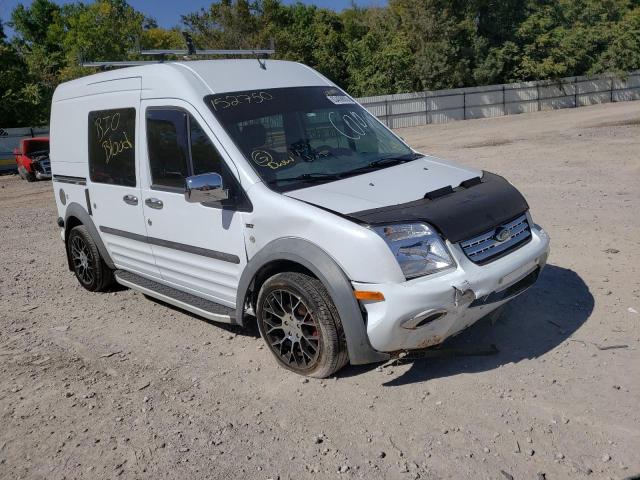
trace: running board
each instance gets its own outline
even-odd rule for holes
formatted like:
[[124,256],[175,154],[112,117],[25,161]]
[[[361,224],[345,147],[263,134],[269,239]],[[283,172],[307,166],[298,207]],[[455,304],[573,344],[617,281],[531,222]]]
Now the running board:
[[212,321],[228,323],[235,323],[235,310],[206,299],[184,292],[138,275],[124,270],[117,270],[115,273],[115,278],[118,283],[124,286],[138,291],[144,294]]

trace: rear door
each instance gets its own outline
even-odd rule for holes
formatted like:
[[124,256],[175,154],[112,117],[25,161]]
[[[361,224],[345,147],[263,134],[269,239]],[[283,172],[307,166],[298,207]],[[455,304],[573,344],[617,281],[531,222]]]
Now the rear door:
[[[202,118],[190,104],[175,99],[143,101],[143,128],[146,143],[142,192],[144,215],[146,219],[148,235],[158,267],[164,283],[230,307],[234,307],[239,279],[246,264],[242,212],[248,210],[248,201],[241,190],[233,164],[224,155],[224,151]],[[224,204],[210,204],[188,203],[184,197],[186,176],[211,172],[221,173],[226,188],[230,188],[230,200]]]
[[151,278],[157,279],[160,275],[155,263],[151,247],[148,243],[141,197],[141,189],[138,172],[139,166],[137,159],[140,149],[139,134],[137,127],[139,112],[139,91],[113,93],[106,95],[96,95],[92,101],[92,109],[88,114],[88,149],[89,177],[87,181],[87,205],[108,251],[117,267]]

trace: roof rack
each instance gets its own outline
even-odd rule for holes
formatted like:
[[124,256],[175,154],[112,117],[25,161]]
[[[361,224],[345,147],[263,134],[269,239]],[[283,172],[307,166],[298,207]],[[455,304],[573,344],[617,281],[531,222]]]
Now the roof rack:
[[266,65],[264,61],[264,57],[275,54],[275,51],[273,39],[271,39],[271,48],[267,49],[212,49],[196,50],[190,34],[186,32],[182,32],[185,39],[187,49],[163,49],[139,50],[132,53],[144,56],[160,57],[154,60],[109,61],[84,61],[81,57],[80,65],[84,67],[95,67],[103,69],[121,67],[138,66],[148,64],[162,63],[166,61],[166,56],[175,56],[182,57],[183,60],[188,60],[192,57],[213,55],[224,56],[228,55],[233,56],[247,55],[254,56],[262,69],[266,69]]

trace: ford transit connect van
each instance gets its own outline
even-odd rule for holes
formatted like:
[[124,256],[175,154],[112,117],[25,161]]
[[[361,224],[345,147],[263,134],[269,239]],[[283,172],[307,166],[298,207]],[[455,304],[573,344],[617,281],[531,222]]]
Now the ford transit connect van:
[[545,264],[549,249],[549,236],[533,222],[526,200],[509,182],[497,175],[464,167],[413,150],[337,86],[307,66],[290,62],[247,59],[158,63],[103,72],[59,85],[54,94],[51,118],[51,164],[55,196],[68,264],[82,286],[90,291],[105,291],[113,281],[208,319],[240,325],[255,316],[262,337],[281,366],[304,375],[326,378],[346,364],[378,362],[399,354],[440,344],[531,286]]

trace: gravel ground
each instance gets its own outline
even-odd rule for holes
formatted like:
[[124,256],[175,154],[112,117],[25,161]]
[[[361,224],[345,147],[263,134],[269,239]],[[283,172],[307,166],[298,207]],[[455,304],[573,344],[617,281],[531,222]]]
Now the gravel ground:
[[421,150],[502,174],[525,193],[535,218],[553,237],[549,264],[535,287],[509,304],[498,319],[485,319],[445,345],[459,350],[496,345],[500,353],[489,356],[448,355],[399,365],[347,367],[335,378],[323,381],[305,379],[278,368],[256,333],[213,324],[150,300],[128,289],[95,295],[82,290],[66,267],[50,182],[27,184],[15,176],[0,177],[0,478],[217,478],[282,479],[328,478],[405,479],[467,478],[510,479],[623,478],[640,473],[640,364],[639,347],[640,305],[640,101],[400,130],[400,134]]

